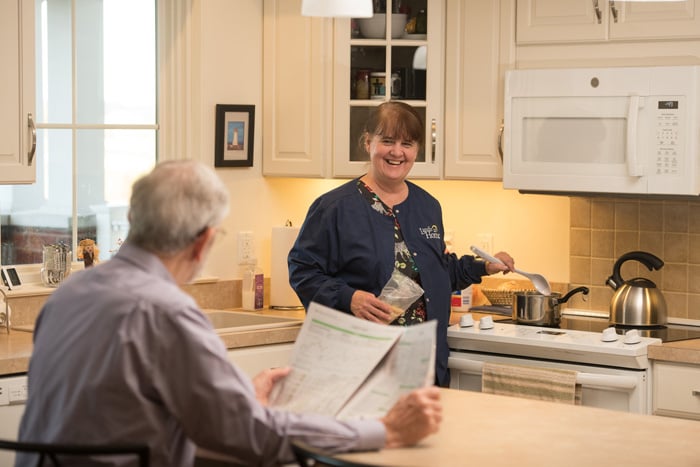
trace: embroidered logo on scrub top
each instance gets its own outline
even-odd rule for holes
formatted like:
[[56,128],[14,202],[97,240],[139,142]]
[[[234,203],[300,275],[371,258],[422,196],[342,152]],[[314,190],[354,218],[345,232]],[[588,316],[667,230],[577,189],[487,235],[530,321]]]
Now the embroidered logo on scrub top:
[[434,239],[440,239],[440,233],[437,226],[435,225],[431,225],[433,226],[424,227],[420,227],[419,230],[420,234],[429,240]]

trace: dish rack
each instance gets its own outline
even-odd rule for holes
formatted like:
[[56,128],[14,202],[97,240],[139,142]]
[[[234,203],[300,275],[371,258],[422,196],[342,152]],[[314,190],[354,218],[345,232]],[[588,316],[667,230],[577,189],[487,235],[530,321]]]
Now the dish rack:
[[486,297],[492,305],[502,306],[506,306],[510,307],[512,306],[514,294],[517,292],[533,292],[535,289],[512,289],[508,290],[498,289],[490,289],[482,288],[481,290]]

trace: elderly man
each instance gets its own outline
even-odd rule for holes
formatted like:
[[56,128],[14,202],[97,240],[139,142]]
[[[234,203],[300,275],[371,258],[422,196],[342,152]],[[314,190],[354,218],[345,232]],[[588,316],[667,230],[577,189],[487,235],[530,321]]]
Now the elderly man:
[[[266,406],[267,397],[275,381],[285,376],[290,369],[266,370],[251,380],[227,360],[225,347],[198,306],[179,286],[192,280],[201,269],[228,209],[228,194],[225,186],[210,168],[193,161],[164,162],[134,184],[129,210],[130,230],[127,240],[111,261],[72,275],[48,300],[37,320],[29,372],[29,399],[20,429],[21,441],[109,444],[118,443],[149,443],[152,466],[188,466],[194,463],[195,445],[226,454],[245,465],[275,465],[292,460],[290,441],[300,440],[320,448],[342,451],[410,446],[438,429],[441,419],[441,406],[437,388],[423,388],[404,397],[382,419],[342,422],[329,417],[285,412]],[[30,465],[29,455],[18,456],[18,465]]]

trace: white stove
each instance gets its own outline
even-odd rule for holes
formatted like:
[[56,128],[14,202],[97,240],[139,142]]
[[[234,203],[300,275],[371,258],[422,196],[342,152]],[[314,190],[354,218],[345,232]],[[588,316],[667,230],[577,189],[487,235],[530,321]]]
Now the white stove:
[[495,322],[490,317],[466,326],[454,325],[448,328],[448,343],[451,350],[448,364],[451,375],[450,387],[458,389],[481,391],[482,369],[485,362],[508,365],[522,365],[536,367],[569,369],[577,372],[576,380],[582,389],[581,405],[631,412],[650,414],[652,405],[651,394],[652,389],[650,363],[647,357],[647,346],[655,344],[662,344],[662,340],[656,337],[645,337],[638,330],[623,330],[609,329],[604,323],[594,331],[543,327]]
[[458,324],[451,326],[448,330],[448,342],[451,349],[464,350],[567,362],[601,365],[624,368],[645,369],[649,367],[647,356],[647,346],[651,344],[660,344],[662,339],[638,336],[632,329],[625,334],[616,333],[610,338],[610,330],[606,333],[541,327],[494,322],[490,329],[481,329],[477,320],[472,326],[462,327]]

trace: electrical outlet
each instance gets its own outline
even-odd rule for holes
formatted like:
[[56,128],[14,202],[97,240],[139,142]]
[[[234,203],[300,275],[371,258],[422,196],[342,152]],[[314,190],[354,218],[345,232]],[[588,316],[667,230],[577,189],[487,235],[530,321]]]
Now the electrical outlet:
[[480,249],[492,255],[496,252],[493,251],[493,234],[489,233],[481,233],[477,235],[478,241],[478,245]]
[[238,264],[245,264],[254,258],[254,240],[252,231],[238,231]]

